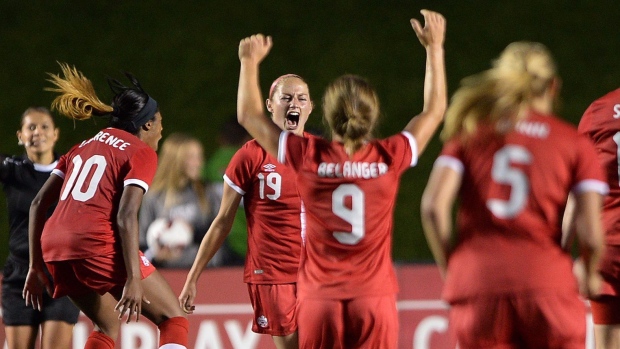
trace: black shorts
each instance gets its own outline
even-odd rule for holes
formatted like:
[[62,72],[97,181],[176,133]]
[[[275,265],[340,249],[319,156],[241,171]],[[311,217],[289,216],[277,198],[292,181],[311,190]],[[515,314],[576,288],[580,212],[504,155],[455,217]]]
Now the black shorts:
[[3,273],[1,302],[2,308],[2,319],[5,326],[17,326],[22,325],[33,326],[37,326],[46,321],[63,321],[72,324],[76,323],[79,315],[79,311],[75,305],[66,297],[55,299],[51,298],[45,291],[43,295],[43,307],[42,311],[34,310],[32,306],[26,307],[22,294],[28,270],[28,265],[16,262],[9,257],[5,264]]

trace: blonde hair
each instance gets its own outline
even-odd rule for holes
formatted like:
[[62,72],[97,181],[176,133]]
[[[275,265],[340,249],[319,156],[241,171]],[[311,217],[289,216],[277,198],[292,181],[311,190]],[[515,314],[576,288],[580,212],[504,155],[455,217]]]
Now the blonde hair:
[[370,84],[364,79],[358,76],[352,75],[344,75],[332,82],[327,88],[323,98],[323,107],[324,117],[332,132],[343,138],[346,153],[351,155],[361,148],[365,141],[369,140],[379,115],[379,102],[377,94]]
[[191,145],[196,144],[202,148],[201,144],[197,139],[182,133],[173,133],[167,137],[163,143],[159,154],[158,167],[151,186],[152,193],[163,193],[164,201],[164,207],[168,208],[178,203],[178,193],[189,184],[198,196],[201,209],[204,213],[208,212],[210,208],[205,191],[205,186],[201,180],[189,178],[185,172],[185,163]]
[[55,74],[47,73],[52,78],[48,80],[56,86],[56,88],[45,88],[46,91],[56,92],[60,94],[53,100],[51,108],[68,117],[77,120],[89,119],[93,114],[99,116],[108,114],[113,111],[113,107],[106,104],[101,101],[96,94],[91,81],[74,67],[70,67],[67,63],[59,63],[64,77]]
[[557,73],[556,65],[549,51],[544,45],[534,42],[514,42],[507,46],[498,59],[494,61],[492,68],[481,73],[463,79],[459,88],[453,96],[446,113],[445,125],[441,135],[442,140],[446,141],[456,136],[466,137],[474,133],[479,123],[483,122],[494,124],[502,120],[515,121],[525,115],[533,98],[543,95],[547,90]]

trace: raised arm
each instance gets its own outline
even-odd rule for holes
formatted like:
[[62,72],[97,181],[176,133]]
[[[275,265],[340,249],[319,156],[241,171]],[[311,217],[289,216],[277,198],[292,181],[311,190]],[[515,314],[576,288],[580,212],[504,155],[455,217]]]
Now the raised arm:
[[263,100],[259,84],[259,66],[261,62],[268,54],[272,46],[272,41],[270,36],[265,36],[261,34],[257,34],[242,40],[239,45],[240,72],[237,102],[237,115],[238,121],[248,132],[251,136],[255,138],[266,151],[273,156],[277,158],[279,136],[281,131],[266,115],[263,108]]
[[201,273],[220,247],[221,247],[231,230],[237,209],[238,209],[242,196],[225,183],[223,193],[220,209],[215,219],[209,228],[201,243],[195,260],[188,274],[182,291],[178,298],[181,308],[187,313],[193,313],[195,307],[194,302],[197,291],[196,284]]
[[422,112],[413,118],[406,126],[404,130],[410,132],[415,138],[417,142],[418,155],[421,154],[443,120],[447,104],[447,99],[444,54],[444,49],[443,45],[445,36],[445,29],[446,23],[444,17],[439,13],[427,10],[420,11],[424,17],[425,23],[424,27],[415,19],[411,19],[411,24],[421,44],[425,47],[426,53],[426,69],[424,87],[424,106]]

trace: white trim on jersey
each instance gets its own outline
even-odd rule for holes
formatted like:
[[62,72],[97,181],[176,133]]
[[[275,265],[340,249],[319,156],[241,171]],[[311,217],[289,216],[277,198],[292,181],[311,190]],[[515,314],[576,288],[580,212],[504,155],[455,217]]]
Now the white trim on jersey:
[[57,165],[58,161],[54,161],[53,163],[46,165],[45,165],[34,163],[33,164],[35,171],[42,172],[49,172],[55,169],[56,165]]
[[64,180],[65,178],[65,173],[57,169],[53,169],[51,173],[56,175],[62,179]]
[[279,137],[277,161],[282,164],[285,164],[286,152],[286,143],[289,133],[288,131],[282,131]]
[[606,195],[609,191],[608,185],[604,182],[599,180],[591,179],[586,179],[588,180],[583,180],[578,183],[571,189],[574,194],[579,194],[585,192],[593,191],[602,195]]
[[243,196],[247,193],[245,191],[234,183],[232,181],[226,174],[223,177],[224,181],[234,190],[241,195]]
[[137,179],[128,179],[123,182],[125,187],[129,185],[136,185],[142,187],[145,191],[145,193],[148,192],[149,186],[147,183],[141,180]]
[[402,131],[401,134],[403,134],[409,141],[412,153],[412,157],[410,165],[410,167],[415,167],[418,161],[418,153],[417,142],[415,138],[410,132],[406,131]]
[[448,167],[452,169],[458,173],[458,174],[462,174],[464,171],[464,166],[462,162],[457,158],[451,156],[445,155],[440,155],[436,160],[434,164],[434,166]]

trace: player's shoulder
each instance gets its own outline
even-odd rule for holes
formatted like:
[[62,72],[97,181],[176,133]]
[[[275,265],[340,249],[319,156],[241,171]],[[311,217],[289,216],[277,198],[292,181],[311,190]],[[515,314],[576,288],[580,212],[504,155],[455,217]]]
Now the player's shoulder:
[[598,98],[593,102],[592,101],[591,105],[602,104],[616,104],[620,103],[620,88],[613,90]]

